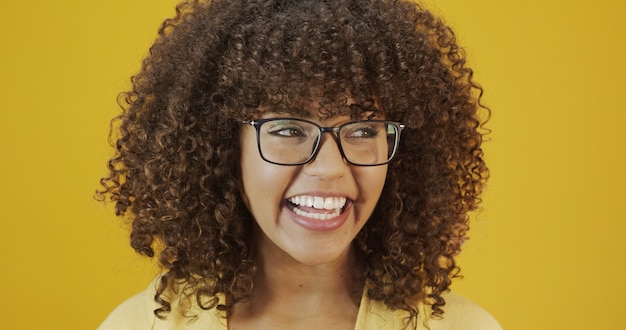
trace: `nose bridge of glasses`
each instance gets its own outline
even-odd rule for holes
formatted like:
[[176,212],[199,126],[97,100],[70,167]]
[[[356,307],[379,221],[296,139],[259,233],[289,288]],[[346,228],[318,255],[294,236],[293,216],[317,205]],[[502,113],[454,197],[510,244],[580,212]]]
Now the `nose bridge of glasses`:
[[330,133],[330,139],[334,141],[338,152],[341,158],[345,161],[345,155],[342,149],[338,132],[339,132],[339,127],[326,127],[318,126],[320,133],[316,147],[312,155],[312,161],[315,161],[317,158],[319,153],[326,141],[324,133]]
[[329,133],[333,138],[338,145],[339,149],[340,147],[339,128],[340,127],[322,127],[320,126],[320,145],[324,135],[323,133]]

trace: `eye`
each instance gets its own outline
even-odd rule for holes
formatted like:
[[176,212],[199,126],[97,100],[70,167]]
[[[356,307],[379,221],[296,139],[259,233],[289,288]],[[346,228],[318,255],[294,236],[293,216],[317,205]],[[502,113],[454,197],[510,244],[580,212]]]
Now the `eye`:
[[343,137],[348,138],[357,138],[368,139],[377,137],[381,128],[377,125],[368,123],[355,123],[355,124],[344,127],[345,134],[343,134]]
[[299,128],[295,127],[285,127],[287,128],[274,129],[268,133],[278,136],[291,137],[303,137],[307,135]]
[[274,122],[267,122],[267,133],[273,136],[280,137],[306,137],[307,135],[305,128],[298,124],[292,121],[285,121],[282,120]]

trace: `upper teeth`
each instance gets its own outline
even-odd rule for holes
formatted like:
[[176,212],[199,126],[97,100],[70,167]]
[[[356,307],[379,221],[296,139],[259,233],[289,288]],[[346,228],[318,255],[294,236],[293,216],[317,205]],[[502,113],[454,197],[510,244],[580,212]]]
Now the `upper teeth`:
[[346,203],[346,197],[326,197],[326,198],[314,196],[296,196],[288,199],[292,204],[300,206],[312,207],[316,209],[323,209],[328,210],[339,209],[344,207]]

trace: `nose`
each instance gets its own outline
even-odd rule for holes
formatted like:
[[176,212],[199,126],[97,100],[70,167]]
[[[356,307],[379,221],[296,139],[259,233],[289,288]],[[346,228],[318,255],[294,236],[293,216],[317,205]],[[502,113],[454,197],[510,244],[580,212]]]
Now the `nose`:
[[305,164],[303,170],[306,174],[319,177],[324,179],[328,179],[343,176],[349,169],[349,165],[341,153],[339,145],[333,133],[327,132],[331,134],[322,134],[320,145],[315,156],[309,163]]

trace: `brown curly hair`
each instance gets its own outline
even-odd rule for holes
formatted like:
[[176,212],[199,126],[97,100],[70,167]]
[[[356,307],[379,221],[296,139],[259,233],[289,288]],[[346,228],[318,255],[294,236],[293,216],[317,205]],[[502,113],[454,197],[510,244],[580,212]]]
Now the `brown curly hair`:
[[[229,315],[232,306],[250,296],[255,269],[254,247],[249,244],[253,221],[241,198],[239,133],[242,120],[255,118],[262,109],[299,115],[308,112],[302,105],[310,101],[314,90],[323,90],[320,108],[331,116],[346,110],[356,114],[374,109],[387,118],[407,125],[396,158],[390,163],[384,190],[373,214],[353,243],[363,264],[362,277],[369,282],[367,295],[391,308],[407,310],[413,321],[417,315],[415,296],[430,301],[435,315],[442,315],[443,296],[459,269],[454,262],[468,231],[468,212],[476,209],[489,172],[483,160],[481,111],[488,116],[490,111],[479,103],[483,89],[472,80],[472,73],[451,29],[420,5],[404,0],[218,0],[183,2],[177,6],[176,17],[166,20],[140,71],[132,80],[132,89],[122,94],[119,102],[123,110],[112,133],[116,140],[116,154],[108,163],[110,174],[101,180],[103,187],[97,196],[116,202],[116,215],[128,215],[132,220],[131,246],[140,253],[152,257],[156,254],[166,270],[155,298],[163,306],[154,312],[161,318],[172,308],[162,292],[178,283],[185,283],[185,299],[194,299],[205,309],[217,308]],[[347,97],[356,100],[358,106],[345,106]],[[216,299],[218,295],[226,297],[223,305]]]

